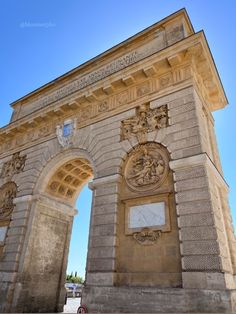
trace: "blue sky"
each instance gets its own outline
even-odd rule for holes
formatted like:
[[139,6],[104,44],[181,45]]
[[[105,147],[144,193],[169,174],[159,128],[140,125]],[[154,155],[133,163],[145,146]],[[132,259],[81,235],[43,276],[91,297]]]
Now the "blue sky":
[[[0,82],[0,126],[8,124],[11,114],[10,103],[55,78],[104,51],[181,8],[186,8],[196,31],[204,29],[229,101],[229,107],[214,114],[219,148],[225,177],[230,187],[230,203],[234,219],[236,222],[236,171],[234,165],[236,150],[235,142],[236,134],[236,125],[235,121],[236,113],[235,105],[236,95],[235,77],[236,63],[236,43],[235,39],[236,27],[236,0],[215,1],[197,0],[180,1],[176,0],[121,0],[117,1],[111,0],[19,0],[1,0],[0,5],[0,67],[1,71]],[[90,209],[90,192],[85,188],[81,194],[78,204],[79,214],[75,219],[68,269],[69,272],[77,270],[79,274],[84,275],[87,245],[87,237]]]

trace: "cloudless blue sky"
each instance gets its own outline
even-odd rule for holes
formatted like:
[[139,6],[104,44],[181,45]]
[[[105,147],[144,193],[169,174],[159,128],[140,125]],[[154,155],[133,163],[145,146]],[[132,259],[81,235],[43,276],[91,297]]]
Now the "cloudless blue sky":
[[[233,215],[236,222],[236,185],[235,176],[236,172],[234,163],[236,154],[236,124],[235,120],[236,114],[235,102],[236,98],[235,73],[236,67],[236,0],[217,1],[205,0],[144,0],[82,0],[0,0],[0,68],[1,72],[0,81],[0,126],[8,124],[11,114],[10,103],[55,78],[104,51],[181,8],[186,8],[196,32],[204,29],[207,38],[229,101],[229,106],[218,112],[214,113],[219,148],[226,180],[230,187],[230,202]],[[87,237],[90,209],[90,192],[85,188],[82,192],[78,207],[80,213],[75,219],[68,269],[69,272],[77,270],[84,277],[84,271],[87,246]]]

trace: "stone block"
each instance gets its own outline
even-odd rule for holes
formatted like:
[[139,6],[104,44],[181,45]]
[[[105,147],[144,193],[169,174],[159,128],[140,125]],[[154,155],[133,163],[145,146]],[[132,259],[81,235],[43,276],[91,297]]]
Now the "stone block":
[[15,253],[20,252],[21,248],[21,244],[17,243],[12,243],[14,244],[7,244],[5,248],[5,253],[10,253],[17,252]]
[[28,217],[29,212],[26,208],[26,210],[18,211],[17,212],[13,211],[12,218],[13,220],[20,219],[24,219]]
[[193,201],[202,200],[208,200],[210,199],[210,195],[208,190],[203,188],[197,188],[199,189],[195,189],[179,192],[176,195],[176,200],[178,204],[181,203]]
[[178,218],[178,223],[179,227],[183,227],[200,226],[209,226],[214,225],[214,221],[212,213],[198,213],[200,214],[182,215]]
[[94,205],[97,206],[108,204],[115,203],[119,202],[118,201],[118,194],[111,194],[113,195],[100,196],[96,196],[94,200]]
[[8,230],[7,236],[15,236],[20,235],[18,236],[23,235],[25,234],[25,227],[10,227]]
[[211,272],[213,273],[201,272],[184,272],[182,273],[183,283],[183,288],[188,289],[201,289],[224,290],[226,287],[225,282],[225,278],[223,273],[217,273]]
[[190,137],[181,139],[174,142],[169,145],[171,152],[185,148],[196,146],[200,144],[200,139],[199,135],[195,135]]
[[208,181],[207,177],[191,177],[193,178],[179,181],[178,180],[175,184],[175,191],[178,192],[194,189],[200,188],[204,188],[204,186],[207,190],[208,186]]
[[120,165],[122,161],[123,157],[124,159],[126,154],[124,154],[123,150],[119,149],[118,151],[117,149],[113,151],[112,149],[113,149],[111,145],[110,149],[111,150],[105,153],[99,155],[97,159],[94,156],[94,160],[95,162],[98,166],[102,163],[106,162],[106,165],[107,163],[109,167],[109,164],[114,164],[114,162],[111,163],[110,161],[118,159],[120,159],[118,163],[118,165]]
[[107,287],[103,286],[99,287],[89,286],[84,289],[82,300],[83,304],[89,304],[88,308],[89,312],[94,312],[98,311],[104,313],[137,313],[137,307],[140,313],[235,313],[235,300],[236,296],[234,291],[225,290],[191,289],[172,288],[163,289],[159,289],[155,287],[121,287],[117,286],[113,287]]
[[3,282],[14,282],[15,278],[16,280],[17,273],[15,272],[0,272],[0,281]]
[[205,226],[201,226],[197,227],[187,227],[181,228],[180,233],[180,237],[181,241],[188,241],[207,240],[215,240],[217,239],[217,235],[216,231],[214,227],[210,226],[206,228]]
[[199,213],[211,212],[212,210],[212,205],[211,201],[207,200],[197,200],[195,201],[191,201],[178,204],[177,205],[177,211],[179,215],[183,215]]
[[182,148],[184,149],[177,150],[171,153],[171,157],[173,160],[183,158],[192,156],[200,154],[203,152],[201,145],[195,145],[197,146],[193,146],[186,148]]
[[27,219],[25,218],[23,219],[15,219],[10,222],[10,228],[19,227],[23,226],[23,227],[27,225]]
[[100,247],[115,246],[116,242],[116,237],[114,236],[99,236],[101,237],[96,236],[95,237],[91,237],[90,242],[90,246],[93,247]]
[[190,111],[195,110],[195,106],[196,106],[195,102],[191,102],[187,103],[182,102],[179,106],[174,106],[174,107],[170,105],[169,108],[169,113],[170,117],[174,117],[172,116],[183,114]]
[[[101,160],[97,161],[97,162],[100,162],[96,164],[97,172],[101,174],[98,176],[106,176],[111,175],[116,173],[120,173],[120,167],[122,163],[123,160],[122,157],[117,156],[117,157],[110,159],[109,158],[105,160]],[[119,169],[117,172],[116,170],[110,173],[106,174],[105,175],[107,169]]]
[[211,255],[211,254],[215,255],[219,255],[220,253],[219,246],[217,242],[212,240],[205,240],[203,241],[183,241],[181,245],[181,254],[184,255]]
[[182,259],[182,265],[184,270],[199,271],[207,271],[205,270],[212,271],[216,271],[220,272],[221,270],[221,264],[220,257],[216,255],[195,255],[193,256],[184,256]]
[[111,246],[113,247],[91,247],[90,249],[90,253],[89,251],[88,256],[90,259],[99,258],[115,258],[115,247]]
[[117,218],[116,215],[117,214],[106,214],[104,215],[95,215],[93,218],[93,226],[100,225],[104,225],[109,224],[116,223]]
[[22,235],[18,235],[10,236],[8,235],[5,242],[7,244],[18,243],[22,243],[24,240],[24,236]]
[[117,213],[118,207],[117,209],[118,205],[116,202],[112,203],[99,205],[95,205],[93,208],[93,213],[94,215],[105,214],[110,214]]
[[178,131],[177,130],[172,134],[173,138],[173,141],[176,141],[187,138],[194,136],[199,136],[199,129],[196,125],[195,127],[189,128],[184,130]]
[[170,118],[170,125],[176,124],[181,122],[186,121],[190,119],[196,119],[196,114],[195,110],[193,110],[180,114],[173,116]]
[[5,262],[13,262],[17,261],[17,262],[19,261],[20,253],[16,252],[12,253],[6,253],[3,258],[2,260]]
[[6,261],[8,262],[2,261],[0,263],[0,273],[1,271],[6,272],[13,272],[17,271],[18,267],[18,262],[12,261],[14,262]]
[[104,196],[108,195],[117,194],[119,193],[119,189],[118,184],[114,183],[106,183],[108,184],[100,185],[96,186],[95,190],[94,191],[95,197]]
[[115,269],[115,259],[111,258],[101,258],[103,259],[96,258],[92,258],[94,259],[89,259],[88,262],[87,268],[88,272],[92,272],[99,271],[97,272],[106,271],[114,271]]
[[111,224],[107,225],[103,225],[95,226],[92,228],[91,235],[95,237],[96,236],[111,236],[116,235],[116,229],[117,229],[115,224]]
[[86,278],[86,283],[89,287],[90,285],[95,286],[111,286],[113,285],[114,277],[114,273],[112,272],[95,272],[97,273],[88,272]]

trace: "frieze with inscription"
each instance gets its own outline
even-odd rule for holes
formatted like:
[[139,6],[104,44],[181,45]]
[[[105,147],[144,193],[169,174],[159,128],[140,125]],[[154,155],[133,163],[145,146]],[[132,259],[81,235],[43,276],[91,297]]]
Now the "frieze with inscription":
[[122,121],[122,132],[121,139],[124,140],[136,135],[140,135],[156,130],[167,127],[168,125],[168,114],[167,105],[164,105],[155,109],[150,109],[149,105],[143,105],[136,109],[136,116]]
[[49,104],[53,102],[57,101],[98,81],[129,66],[163,49],[166,45],[164,38],[164,31],[156,32],[156,38],[152,39],[149,43],[146,43],[144,47],[140,47],[131,52],[124,55],[111,62],[97,70],[87,74],[81,75],[77,79],[47,96],[41,98],[25,106],[28,107],[27,112],[31,108],[32,112]]
[[23,171],[25,165],[26,157],[27,157],[26,155],[20,156],[20,153],[18,152],[14,154],[13,153],[12,159],[4,163],[0,176],[4,178],[7,177],[11,178],[14,174],[17,174]]

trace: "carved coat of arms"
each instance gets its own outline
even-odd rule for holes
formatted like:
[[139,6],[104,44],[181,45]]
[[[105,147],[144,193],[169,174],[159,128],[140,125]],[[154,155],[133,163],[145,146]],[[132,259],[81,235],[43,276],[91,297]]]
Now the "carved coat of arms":
[[164,105],[155,109],[151,109],[146,105],[142,105],[137,109],[137,113],[135,117],[127,119],[122,122],[122,139],[124,140],[136,135],[140,137],[141,136],[149,132],[157,130],[168,126],[168,120],[167,105]]
[[73,140],[75,135],[76,124],[75,121],[71,120],[67,120],[62,124],[57,126],[56,128],[56,132],[58,140],[58,141],[62,147],[67,148],[73,144]]

